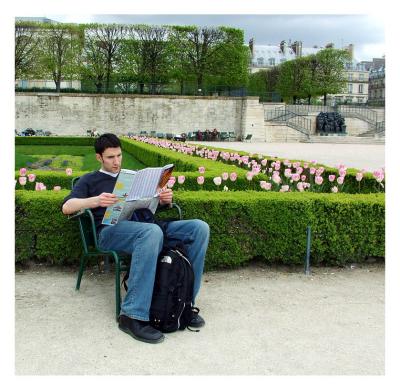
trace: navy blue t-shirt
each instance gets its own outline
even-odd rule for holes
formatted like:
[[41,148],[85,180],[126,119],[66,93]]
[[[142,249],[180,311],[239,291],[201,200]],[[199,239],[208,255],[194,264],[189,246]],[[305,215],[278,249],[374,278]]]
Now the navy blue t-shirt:
[[[97,196],[104,192],[111,193],[113,192],[114,188],[117,178],[99,171],[95,171],[90,173],[83,175],[76,183],[70,194],[63,200],[63,204],[70,199],[74,198],[78,198],[82,199]],[[101,224],[106,208],[107,207],[99,207],[91,209],[93,214],[97,232],[99,232]]]

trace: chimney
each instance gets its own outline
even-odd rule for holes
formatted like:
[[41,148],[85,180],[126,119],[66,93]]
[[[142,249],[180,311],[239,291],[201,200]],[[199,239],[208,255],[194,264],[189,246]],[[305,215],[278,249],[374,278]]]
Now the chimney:
[[251,54],[252,58],[254,55],[254,38],[251,38],[249,41],[249,47]]
[[351,61],[353,61],[354,57],[354,44],[349,44],[347,48],[348,52],[349,52]]
[[286,44],[285,40],[282,40],[280,43],[280,52],[283,54],[285,54],[286,48]]

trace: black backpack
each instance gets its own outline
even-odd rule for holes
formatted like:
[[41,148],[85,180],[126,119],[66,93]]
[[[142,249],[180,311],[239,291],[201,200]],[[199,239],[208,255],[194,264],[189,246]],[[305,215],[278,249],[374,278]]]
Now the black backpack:
[[158,259],[156,274],[150,311],[150,322],[152,326],[164,333],[168,333],[187,328],[193,316],[193,312],[199,309],[192,307],[194,276],[192,267],[183,248],[182,247],[168,248],[163,249]]
[[[193,330],[188,327],[194,313],[198,313],[200,310],[192,305],[193,295],[194,275],[192,267],[183,245],[178,245],[174,247],[164,246],[158,258],[151,306],[150,311],[150,322],[153,327],[164,333],[174,332],[179,329],[182,330],[186,328]],[[166,225],[166,221],[156,221],[150,216],[151,212],[140,209],[135,212],[131,220],[152,223],[157,223],[163,231],[165,237]],[[122,281],[126,291],[127,289],[126,281],[129,276],[129,269]]]
[[[187,328],[193,331],[200,331],[190,329],[189,325],[194,313],[198,313],[200,310],[192,305],[193,294],[194,276],[193,270],[183,247],[178,246],[174,248],[164,247],[158,258],[152,299],[149,318],[152,326],[164,333],[168,333]],[[123,287],[127,290],[126,282],[129,277],[129,269],[122,280]]]

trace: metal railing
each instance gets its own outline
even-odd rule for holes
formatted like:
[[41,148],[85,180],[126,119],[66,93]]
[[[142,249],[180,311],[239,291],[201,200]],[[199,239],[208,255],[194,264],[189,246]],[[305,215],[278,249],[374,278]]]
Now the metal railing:
[[375,111],[365,108],[358,107],[354,107],[343,105],[339,105],[337,111],[345,117],[354,117],[365,121],[375,126],[377,125],[377,114]]
[[376,127],[376,132],[377,134],[384,133],[385,131],[385,120],[384,120],[380,122],[377,122]]
[[310,136],[311,132],[311,123],[312,123],[310,119],[304,117],[304,116],[297,115],[288,119],[287,124],[287,125],[304,134],[308,137]]
[[311,132],[312,123],[310,119],[304,117],[305,114],[302,115],[297,113],[290,110],[286,108],[277,108],[273,110],[264,112],[264,117],[265,121],[270,121],[283,123],[292,128],[304,134],[308,137],[310,136]]

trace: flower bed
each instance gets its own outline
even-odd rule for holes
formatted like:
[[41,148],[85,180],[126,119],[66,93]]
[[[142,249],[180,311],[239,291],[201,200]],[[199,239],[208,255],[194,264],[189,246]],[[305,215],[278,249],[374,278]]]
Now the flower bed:
[[[203,147],[182,145],[178,152],[175,144],[164,141],[162,145],[150,144],[141,140],[121,139],[123,150],[132,154],[147,166],[160,166],[171,162],[175,164],[174,178],[167,184],[174,189],[176,201],[182,206],[185,218],[200,218],[209,223],[212,231],[206,262],[207,269],[244,264],[252,258],[258,258],[270,262],[281,262],[289,264],[302,264],[305,257],[306,227],[311,226],[313,234],[311,259],[313,263],[343,264],[349,261],[363,261],[368,256],[384,256],[384,222],[385,206],[384,189],[384,170],[371,174],[348,170],[342,166],[337,169],[305,162],[274,159],[263,156],[248,156],[242,152],[210,150]],[[79,232],[76,223],[68,220],[61,212],[61,201],[68,193],[72,177],[83,175],[68,168],[63,173],[37,171],[35,178],[26,170],[16,171],[16,261],[24,261],[34,258],[51,263],[77,262],[81,253]],[[63,137],[61,143],[75,145],[93,143],[93,139],[80,137]],[[60,142],[61,137],[43,137],[47,144]],[[37,144],[43,141],[36,137],[27,137]],[[336,186],[338,193],[331,191]]]

